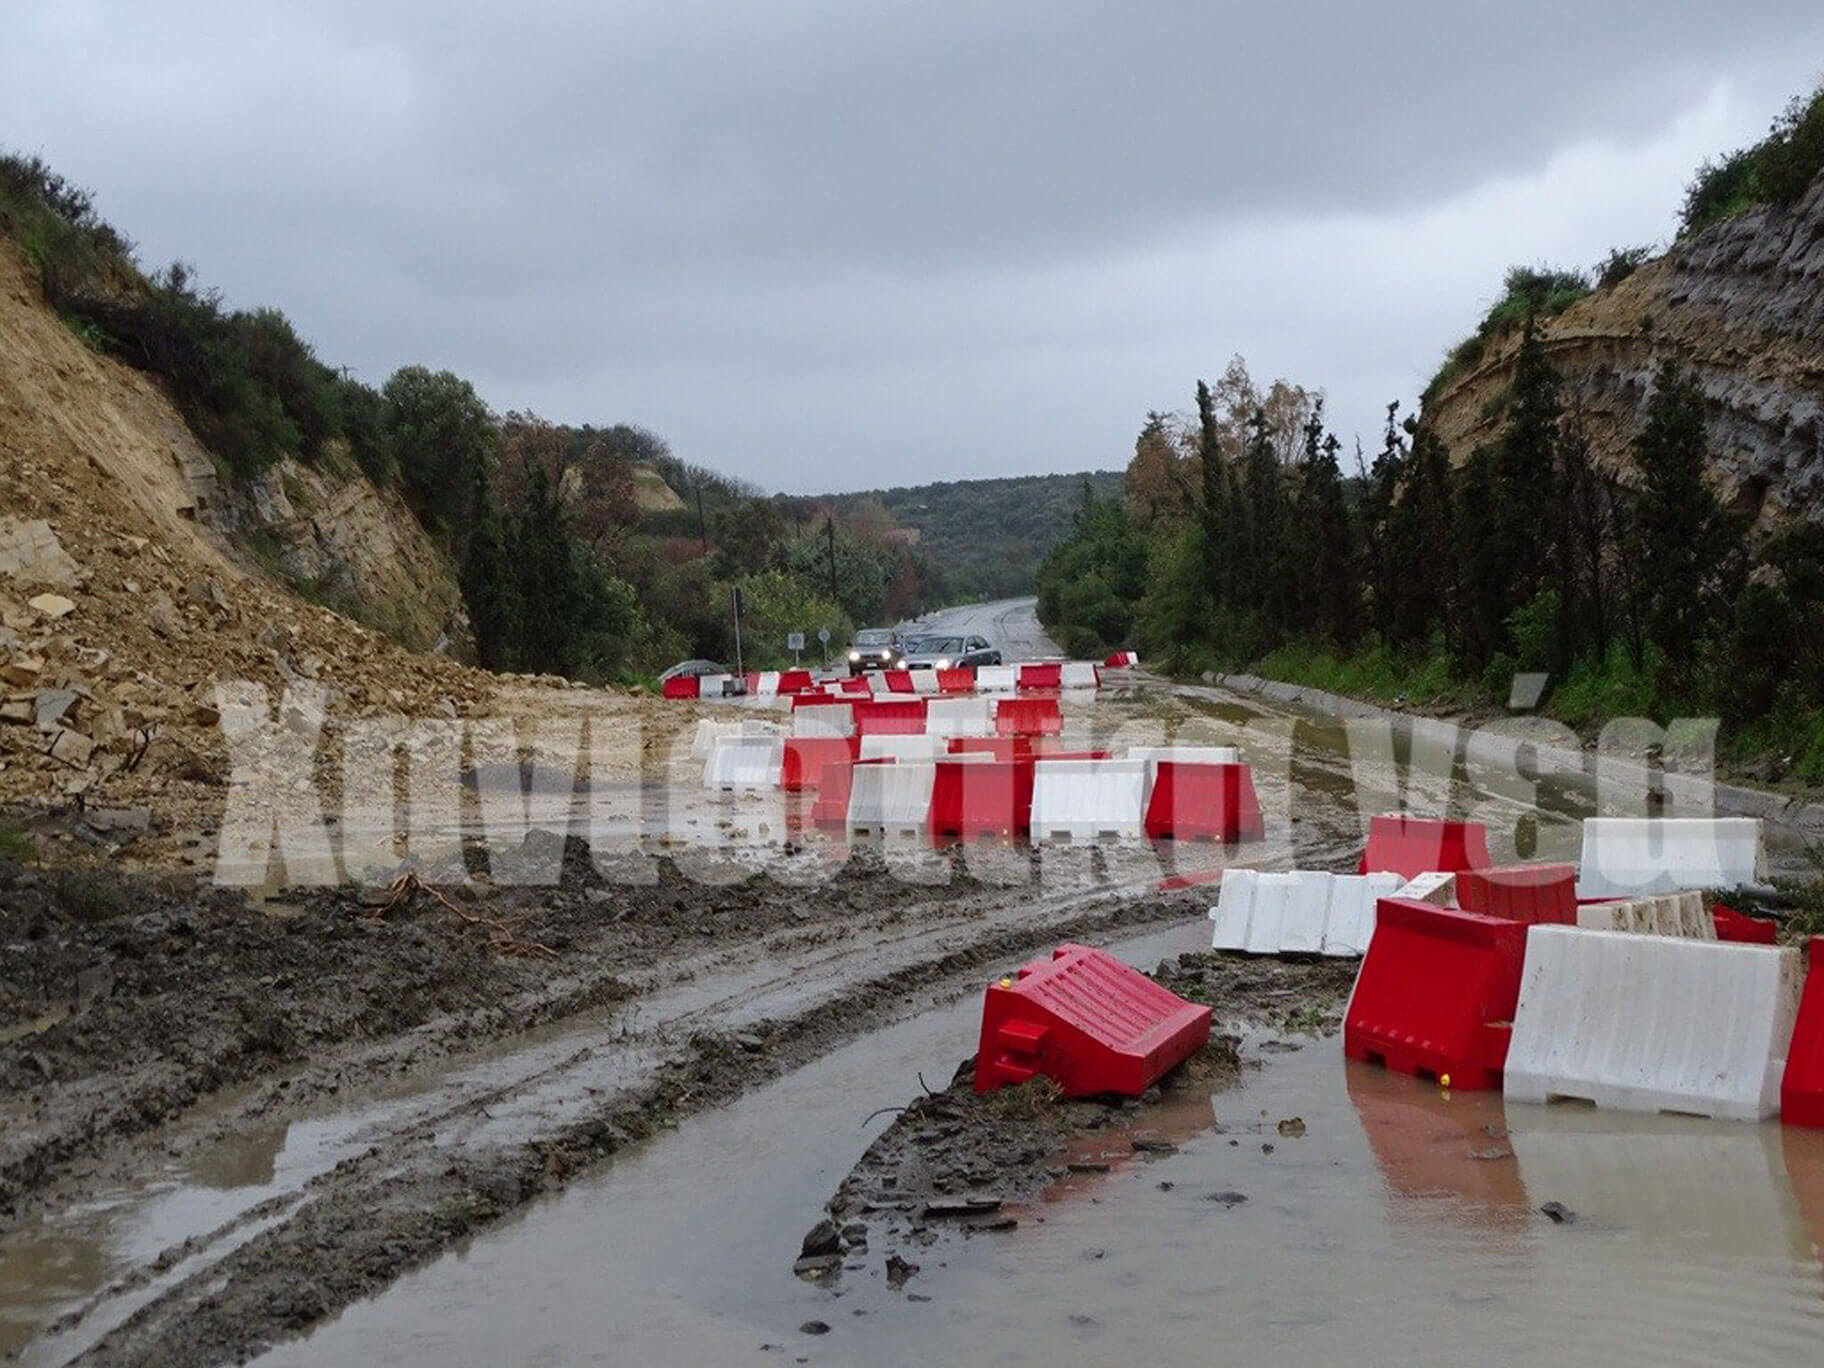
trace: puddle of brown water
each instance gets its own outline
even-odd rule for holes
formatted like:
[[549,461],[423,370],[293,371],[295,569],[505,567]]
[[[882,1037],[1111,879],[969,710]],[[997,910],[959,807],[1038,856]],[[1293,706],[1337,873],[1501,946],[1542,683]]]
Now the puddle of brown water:
[[[274,1365],[794,1362],[849,1364],[1200,1362],[1787,1363],[1815,1361],[1824,1323],[1824,1134],[1681,1119],[1504,1107],[1498,1095],[1454,1093],[1343,1062],[1335,1040],[1274,1054],[1237,1089],[1187,1101],[1155,1122],[1179,1152],[1152,1160],[1115,1157],[1111,1173],[1070,1175],[1010,1233],[931,1247],[904,1293],[888,1290],[877,1254],[831,1293],[806,1286],[789,1273],[800,1236],[881,1121],[860,1124],[867,1111],[901,1100],[916,1071],[943,1073],[973,1045],[974,999],[844,1049],[641,1150],[263,1361]],[[1556,1226],[1537,1209],[1552,1200],[1576,1212],[1575,1223]],[[1071,1159],[1108,1159],[1099,1137],[1084,1137]],[[1303,1138],[1280,1135],[1279,1119],[1303,1118]],[[812,1319],[832,1327],[823,1337],[799,1332]]]

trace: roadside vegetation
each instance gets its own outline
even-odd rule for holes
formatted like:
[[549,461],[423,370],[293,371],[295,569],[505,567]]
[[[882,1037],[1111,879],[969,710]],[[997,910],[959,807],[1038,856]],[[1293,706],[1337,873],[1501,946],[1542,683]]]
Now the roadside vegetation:
[[[1699,381],[1670,357],[1658,367],[1626,470],[1597,468],[1578,412],[1540,342],[1537,323],[1589,292],[1593,279],[1576,272],[1516,268],[1501,299],[1451,364],[1473,365],[1490,338],[1520,334],[1495,438],[1467,452],[1449,452],[1430,428],[1390,405],[1379,452],[1349,454],[1325,427],[1321,396],[1284,381],[1258,387],[1238,358],[1215,384],[1198,383],[1194,416],[1148,415],[1118,500],[1083,491],[1072,535],[1039,570],[1040,617],[1076,655],[1129,646],[1179,672],[1246,671],[1391,703],[1469,711],[1504,708],[1516,672],[1548,673],[1547,710],[1574,726],[1595,726],[1615,716],[1718,716],[1726,753],[1758,778],[1824,785],[1824,526],[1802,519],[1765,538],[1723,507],[1709,483],[1712,446]],[[1824,95],[1793,105],[1767,141],[1737,156],[1757,197],[1790,203],[1824,164]],[[1594,276],[1613,286],[1646,260],[1638,248],[1616,251]],[[1713,200],[1713,166],[1693,186],[1693,203]]]
[[639,679],[687,656],[734,662],[731,590],[743,589],[743,655],[756,668],[784,663],[788,632],[804,631],[815,659],[817,629],[826,626],[839,647],[853,627],[916,614],[949,598],[950,587],[879,502],[777,498],[677,458],[660,436],[628,423],[564,428],[528,414],[495,414],[468,381],[448,371],[405,365],[375,388],[322,361],[282,311],[232,308],[185,263],[144,271],[132,242],[101,217],[92,197],[36,157],[0,153],[0,228],[32,262],[46,302],[87,346],[157,378],[226,480],[253,480],[287,457],[396,492],[457,567],[482,663],[489,667],[602,681]]

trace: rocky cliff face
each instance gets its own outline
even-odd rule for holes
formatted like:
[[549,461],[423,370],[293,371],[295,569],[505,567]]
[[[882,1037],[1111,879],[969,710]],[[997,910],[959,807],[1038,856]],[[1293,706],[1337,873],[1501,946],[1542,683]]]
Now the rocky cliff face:
[[[1707,398],[1718,493],[1766,532],[1798,517],[1824,521],[1824,176],[1794,208],[1756,208],[1680,242],[1612,288],[1601,290],[1540,327],[1548,356],[1565,381],[1565,402],[1581,409],[1598,460],[1627,481],[1633,474],[1629,446],[1642,421],[1653,375],[1662,358],[1676,357],[1700,378]],[[1422,421],[1444,439],[1457,461],[1496,436],[1518,342],[1517,333],[1490,347],[1481,363],[1451,378],[1423,409]]]

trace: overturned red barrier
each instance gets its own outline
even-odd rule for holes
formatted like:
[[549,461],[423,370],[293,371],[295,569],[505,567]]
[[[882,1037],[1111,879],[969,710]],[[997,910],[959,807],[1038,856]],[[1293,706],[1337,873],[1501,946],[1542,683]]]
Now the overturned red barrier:
[[1577,924],[1576,867],[1566,864],[1523,864],[1458,871],[1455,880],[1456,900],[1463,910],[1528,923]]
[[1264,837],[1264,819],[1247,765],[1158,761],[1144,825],[1150,839],[1211,840],[1230,844]]
[[661,682],[661,695],[667,699],[695,699],[700,697],[701,680],[695,676],[676,676]]
[[931,836],[939,842],[985,838],[1013,838],[1030,830],[1034,769],[1029,760],[965,762],[940,760],[936,765],[931,810]]
[[1527,924],[1405,899],[1389,898],[1378,901],[1376,929],[1362,964],[1344,1022],[1344,1055],[1398,1072],[1432,1078],[1463,1090],[1500,1089],[1525,956]]
[[872,687],[866,676],[850,676],[839,681],[839,691],[846,695],[864,696],[872,694]]
[[976,681],[975,672],[972,667],[947,668],[936,671],[939,693],[947,695],[966,695],[975,693]]
[[1727,942],[1772,945],[1778,942],[1778,925],[1774,921],[1742,914],[1723,904],[1716,904],[1712,909],[1713,920],[1719,941]]
[[811,670],[785,670],[780,673],[777,691],[781,694],[790,695],[800,694],[814,690],[816,686]]
[[1781,1093],[1781,1121],[1787,1125],[1824,1128],[1824,935],[1810,939],[1808,951],[1808,969],[1784,1072]]
[[1010,697],[1001,699],[996,703],[995,720],[997,734],[1003,736],[1056,736],[1062,733],[1062,712],[1056,697]]
[[781,776],[781,788],[788,792],[797,792],[809,788],[822,789],[825,771],[832,766],[847,767],[855,761],[859,741],[853,737],[789,737],[784,742]]
[[1024,664],[1019,667],[1017,686],[1020,691],[1056,691],[1061,688],[1062,664],[1057,662]]
[[877,699],[858,700],[853,704],[857,735],[923,734],[926,724],[926,702],[923,697],[898,699]]
[[1189,1003],[1104,951],[1068,943],[1056,949],[1050,959],[1035,960],[1019,969],[1017,978],[987,988],[975,1073],[975,1091],[984,1093],[1043,1074],[1058,1082],[1066,1096],[1077,1097],[1111,1093],[1135,1097],[1209,1041],[1211,1008]]
[[1110,653],[1106,658],[1104,663],[1107,668],[1127,668],[1138,664],[1138,658],[1136,653],[1127,651]]
[[1490,867],[1486,827],[1481,823],[1408,817],[1398,814],[1372,817],[1367,847],[1358,867],[1358,873],[1395,872],[1408,879],[1427,872],[1453,872]]

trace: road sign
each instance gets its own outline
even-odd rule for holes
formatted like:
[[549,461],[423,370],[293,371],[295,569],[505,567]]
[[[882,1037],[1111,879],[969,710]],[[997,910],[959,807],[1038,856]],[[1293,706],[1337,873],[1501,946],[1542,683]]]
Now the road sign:
[[820,628],[817,634],[820,643],[826,646],[831,639],[831,634],[830,630],[827,626]]
[[804,649],[805,641],[805,635],[801,632],[793,632],[788,634],[787,649],[794,652],[799,652]]

